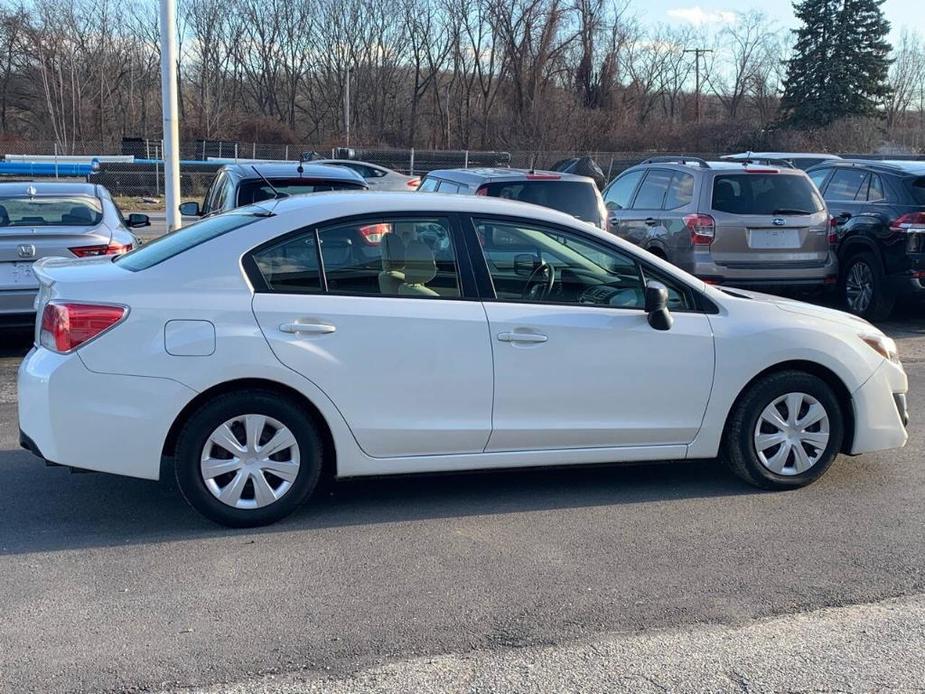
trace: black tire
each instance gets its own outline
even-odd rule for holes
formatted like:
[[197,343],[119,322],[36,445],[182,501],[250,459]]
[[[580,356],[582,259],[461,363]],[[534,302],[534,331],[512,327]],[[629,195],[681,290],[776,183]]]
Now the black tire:
[[[830,386],[818,377],[801,371],[784,371],[769,375],[754,383],[740,396],[729,415],[723,442],[723,456],[727,465],[735,475],[754,486],[772,490],[784,490],[806,486],[822,476],[834,460],[841,449],[844,436],[844,427],[842,409]],[[787,393],[802,393],[811,396],[825,409],[829,422],[829,439],[826,447],[814,465],[800,474],[779,474],[771,470],[760,461],[754,439],[759,418],[766,407]]]
[[[840,274],[840,292],[841,298],[848,311],[868,320],[875,321],[883,320],[889,317],[894,307],[896,299],[895,293],[888,287],[881,263],[877,257],[871,252],[864,252],[850,257],[844,265]],[[849,286],[852,282],[852,278],[856,272],[869,279],[872,295],[866,305],[858,306],[851,299]]]
[[[261,526],[273,523],[289,515],[313,492],[318,482],[322,468],[322,442],[314,424],[299,406],[289,399],[271,391],[258,390],[234,392],[220,395],[191,414],[183,426],[177,440],[175,460],[175,476],[182,495],[192,507],[211,520],[222,525],[239,528]],[[205,444],[214,431],[228,420],[250,414],[263,415],[274,419],[290,430],[298,446],[299,454],[299,470],[288,490],[277,500],[263,507],[247,509],[234,508],[222,502],[207,488],[200,470],[200,459]]]

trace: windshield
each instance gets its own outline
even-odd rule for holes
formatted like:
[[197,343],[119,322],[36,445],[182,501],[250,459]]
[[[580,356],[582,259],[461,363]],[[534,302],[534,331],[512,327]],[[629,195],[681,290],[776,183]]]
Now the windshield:
[[719,175],[714,179],[712,208],[717,211],[738,214],[765,215],[804,215],[813,214],[824,210],[824,205],[814,186],[808,178],[802,175],[771,173],[736,173],[738,174]]
[[600,225],[602,218],[597,192],[593,182],[555,180],[535,181],[501,182],[490,183],[481,187],[490,196],[516,200],[555,209],[596,225]]
[[341,190],[361,190],[365,187],[358,183],[346,181],[335,181],[320,179],[299,178],[291,179],[280,179],[270,178],[271,187],[261,179],[245,180],[240,183],[238,195],[238,206],[251,204],[275,198],[276,194],[273,189],[286,196]]
[[253,208],[244,211],[238,210],[209,217],[173,232],[167,234],[128,253],[114,258],[113,262],[118,262],[120,266],[132,271],[144,270],[208,241],[268,216],[267,212],[259,208]]
[[94,226],[100,223],[103,217],[101,201],[97,197],[87,196],[58,197],[43,196],[39,197],[18,197],[0,198],[0,226],[24,226],[33,227],[66,226]]

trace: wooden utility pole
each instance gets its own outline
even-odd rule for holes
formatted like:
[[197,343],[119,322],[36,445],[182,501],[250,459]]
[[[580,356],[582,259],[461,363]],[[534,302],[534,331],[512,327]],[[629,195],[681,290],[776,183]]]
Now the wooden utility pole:
[[693,49],[689,49],[682,51],[685,53],[695,53],[695,79],[696,83],[695,100],[695,118],[698,123],[701,118],[701,93],[700,70],[700,58],[708,53],[712,53],[713,49],[698,48]]

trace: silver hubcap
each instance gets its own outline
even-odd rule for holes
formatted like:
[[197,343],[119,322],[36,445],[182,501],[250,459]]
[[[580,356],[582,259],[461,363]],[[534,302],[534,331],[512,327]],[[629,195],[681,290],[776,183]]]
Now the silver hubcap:
[[827,412],[818,400],[805,393],[790,393],[776,399],[765,408],[759,417],[754,434],[755,449],[759,460],[766,468],[779,475],[796,475],[806,472],[819,461],[829,442],[829,420]]
[[864,262],[857,262],[851,266],[846,278],[846,292],[848,305],[853,311],[861,313],[867,310],[870,305],[873,294],[873,276],[871,268]]
[[247,414],[228,420],[213,431],[203,448],[200,467],[203,480],[207,488],[218,499],[229,506],[240,509],[253,509],[268,506],[284,496],[291,488],[298,475],[300,465],[299,448],[292,432],[277,420],[263,415]]

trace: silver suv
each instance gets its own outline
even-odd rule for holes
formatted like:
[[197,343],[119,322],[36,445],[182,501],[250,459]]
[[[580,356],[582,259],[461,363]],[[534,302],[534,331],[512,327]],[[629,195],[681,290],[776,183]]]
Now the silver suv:
[[666,157],[646,160],[624,172],[603,191],[608,214],[608,229],[708,282],[718,284],[773,287],[834,285],[837,280],[837,260],[833,251],[834,225],[818,190],[803,171],[782,163],[771,164],[754,161],[732,162],[707,162],[700,159]]

